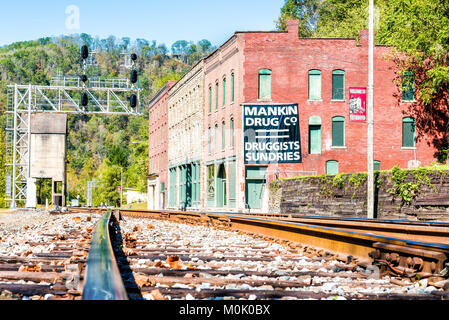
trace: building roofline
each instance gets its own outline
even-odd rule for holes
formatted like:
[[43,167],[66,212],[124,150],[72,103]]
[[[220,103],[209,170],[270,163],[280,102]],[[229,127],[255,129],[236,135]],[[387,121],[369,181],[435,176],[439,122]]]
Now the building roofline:
[[149,102],[149,108],[151,108],[154,103],[158,100],[165,90],[170,89],[170,84],[173,83],[172,87],[177,81],[176,81],[171,80],[167,81],[151,99]]

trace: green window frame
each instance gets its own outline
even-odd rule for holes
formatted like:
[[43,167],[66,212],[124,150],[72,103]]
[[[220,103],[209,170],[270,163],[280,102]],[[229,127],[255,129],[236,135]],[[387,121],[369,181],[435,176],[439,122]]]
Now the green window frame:
[[210,207],[214,207],[215,205],[215,165],[211,165],[207,166],[207,174],[208,172],[207,179],[207,198],[208,206]]
[[411,117],[404,117],[402,123],[402,146],[407,148],[412,148],[416,146],[415,124],[415,119]]
[[211,129],[209,126],[208,131],[208,151],[210,155],[211,153]]
[[201,200],[200,193],[200,170],[201,168],[199,163],[193,163],[192,166],[192,197],[193,207],[199,207],[200,205],[200,198]]
[[226,133],[225,123],[223,120],[222,125],[222,150],[225,150],[226,142],[226,137],[225,139]]
[[272,81],[272,71],[268,69],[261,69],[259,72],[259,99],[271,99]]
[[345,71],[343,70],[334,70],[332,74],[332,99],[335,100],[344,100],[345,96]]
[[234,102],[235,100],[235,75],[233,72],[231,75],[231,102]]
[[335,147],[344,147],[345,145],[345,118],[340,116],[338,116],[332,118],[332,146]]
[[309,100],[320,100],[322,99],[321,94],[322,85],[321,81],[321,71],[319,70],[314,69],[309,71],[309,77],[308,81],[309,87]]
[[374,171],[380,171],[381,169],[381,161],[375,160],[374,163]]
[[215,152],[219,151],[218,150],[218,124],[216,124],[215,127]]
[[209,89],[209,113],[211,113],[212,109],[212,86],[210,86]]
[[408,71],[404,71],[402,75],[402,100],[405,101],[414,101],[415,99],[415,76],[412,72]]
[[223,81],[223,106],[225,106],[226,102],[226,78],[224,78]]
[[174,207],[176,206],[177,196],[177,171],[175,167],[174,169],[170,169],[170,185],[169,199],[170,207]]
[[219,104],[219,84],[217,80],[216,85],[216,110],[218,110]]
[[230,123],[230,144],[231,148],[234,148],[234,120],[235,119],[231,118]]
[[339,165],[338,161],[332,160],[326,162],[326,175],[337,175],[339,172]]
[[321,154],[322,139],[321,124],[322,126],[321,118],[318,116],[313,116],[309,118],[309,154]]

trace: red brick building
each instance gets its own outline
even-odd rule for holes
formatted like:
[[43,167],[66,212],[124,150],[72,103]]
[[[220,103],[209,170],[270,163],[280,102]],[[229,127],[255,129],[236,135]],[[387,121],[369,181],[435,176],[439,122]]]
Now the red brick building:
[[[202,182],[208,184],[208,190],[215,191],[215,200],[212,193],[202,195],[209,201],[204,201],[206,209],[242,209],[267,210],[267,192],[266,183],[277,177],[283,178],[301,175],[367,171],[367,122],[354,122],[349,120],[350,108],[349,88],[368,88],[368,30],[361,31],[360,44],[354,39],[324,39],[298,38],[298,21],[288,21],[288,32],[238,32],[214,53],[205,59],[205,118],[203,130],[204,137],[211,136],[209,146],[204,145],[204,156],[209,174]],[[398,87],[392,82],[395,76],[392,62],[385,58],[392,48],[384,46],[375,46],[374,87],[374,149],[375,169],[388,170],[397,165],[404,168],[431,164],[435,150],[427,145],[426,141],[416,142],[414,120],[404,113],[415,96],[405,95],[399,108],[394,94]],[[302,161],[294,163],[244,164],[242,107],[248,105],[259,105],[298,104]],[[227,130],[226,142],[230,133],[234,137],[232,146],[221,149],[222,130]],[[214,152],[214,145],[220,145],[220,152]],[[235,123],[231,129],[227,129],[230,121]],[[236,84],[230,84],[230,76]],[[210,179],[215,175],[215,183]],[[237,191],[232,186],[237,184]]]
[[149,104],[149,164],[148,187],[148,209],[162,209],[166,207],[168,166],[168,129],[167,125],[168,121],[168,90],[177,82],[173,81],[168,81],[152,99]]
[[[203,60],[202,69],[204,76],[202,97],[196,97],[203,102],[202,138],[192,142],[202,145],[201,159],[196,159],[201,168],[199,210],[220,211],[268,211],[268,192],[267,184],[276,178],[284,178],[302,175],[332,174],[367,171],[367,121],[357,122],[350,118],[350,110],[360,110],[360,102],[350,96],[350,87],[362,92],[368,87],[368,34],[366,30],[361,31],[359,44],[355,39],[324,39],[298,38],[298,21],[288,21],[288,31],[237,32],[214,52]],[[414,98],[414,92],[410,87],[403,95],[403,100],[399,105],[394,95],[398,89],[393,80],[395,76],[393,63],[386,58],[392,48],[384,46],[375,46],[374,85],[374,149],[375,169],[388,170],[397,165],[404,168],[428,165],[433,161],[435,150],[424,141],[416,142],[414,119],[404,113]],[[299,123],[299,131],[294,129],[295,139],[300,139],[301,161],[290,159],[285,162],[246,163],[244,157],[248,133],[244,131],[244,110],[249,106],[255,110],[297,105],[296,118]],[[150,108],[150,162],[153,181],[157,176],[166,183],[167,168],[166,153],[166,130],[162,139],[158,136],[160,128],[165,131],[167,121],[151,115],[161,108],[166,115],[167,86],[153,98]],[[189,97],[190,89],[186,85],[177,91],[178,96]],[[174,187],[170,194],[174,200],[179,192]],[[277,131],[270,126],[255,131]],[[187,174],[185,181],[189,182],[193,179]]]

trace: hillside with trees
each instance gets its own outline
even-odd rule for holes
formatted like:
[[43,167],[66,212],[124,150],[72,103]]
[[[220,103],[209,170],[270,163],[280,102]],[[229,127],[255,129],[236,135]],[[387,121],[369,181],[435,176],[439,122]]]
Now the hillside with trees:
[[[55,75],[78,76],[82,73],[82,64],[80,60],[80,46],[87,45],[91,51],[96,50],[95,62],[87,71],[88,76],[129,78],[129,70],[123,67],[125,57],[124,52],[133,52],[138,54],[137,69],[139,73],[139,85],[142,90],[142,116],[136,117],[127,116],[69,115],[68,120],[68,153],[67,177],[70,200],[80,196],[80,201],[85,202],[87,182],[96,179],[96,188],[94,194],[94,204],[107,203],[114,205],[119,203],[119,195],[117,191],[123,171],[124,187],[136,188],[146,193],[146,180],[148,169],[148,101],[168,80],[177,80],[187,72],[191,66],[214,49],[209,41],[205,40],[195,43],[181,40],[182,45],[171,48],[174,54],[163,44],[141,39],[132,42],[130,38],[118,39],[112,36],[105,39],[95,38],[87,34],[76,35],[44,38],[33,41],[19,42],[0,47],[0,168],[5,168],[5,115],[7,99],[7,85],[16,83],[21,84],[50,85],[51,79]],[[0,207],[4,207],[5,181],[5,170],[0,170]],[[50,198],[50,186],[41,183],[38,191],[42,198]]]

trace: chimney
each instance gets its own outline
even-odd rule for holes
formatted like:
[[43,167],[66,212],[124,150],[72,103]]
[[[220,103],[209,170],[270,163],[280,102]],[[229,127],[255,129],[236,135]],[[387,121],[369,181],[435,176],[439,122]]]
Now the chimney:
[[359,34],[360,39],[359,41],[361,46],[364,47],[368,47],[369,45],[369,30],[365,29],[363,30],[361,30]]
[[288,20],[287,23],[287,29],[289,36],[290,36],[296,39],[299,38],[299,20]]

